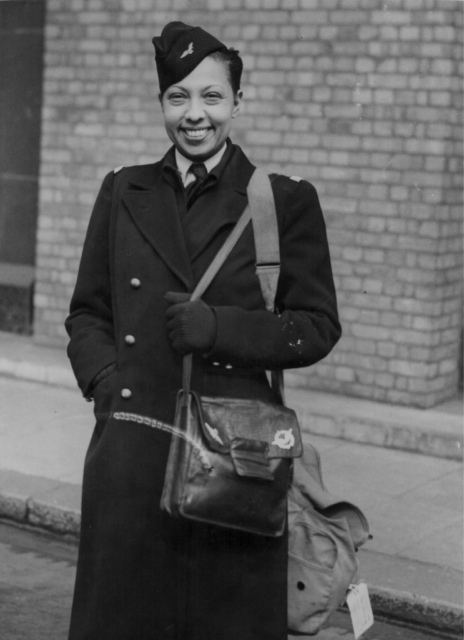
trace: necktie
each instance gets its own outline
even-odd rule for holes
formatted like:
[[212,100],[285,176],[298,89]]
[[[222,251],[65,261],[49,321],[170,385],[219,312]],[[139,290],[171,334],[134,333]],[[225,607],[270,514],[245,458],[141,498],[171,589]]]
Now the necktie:
[[195,181],[189,184],[186,188],[186,196],[187,208],[189,208],[193,202],[195,200],[199,190],[205,182],[208,175],[207,169],[203,163],[193,163],[189,170],[195,177]]

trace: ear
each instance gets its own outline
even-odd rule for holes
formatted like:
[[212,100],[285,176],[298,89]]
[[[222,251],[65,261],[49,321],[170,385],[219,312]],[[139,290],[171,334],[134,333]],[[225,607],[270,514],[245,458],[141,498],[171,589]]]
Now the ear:
[[158,97],[162,111],[164,114],[163,98],[161,92],[160,94],[159,92]]
[[242,98],[244,93],[240,90],[235,94],[234,99],[234,107],[232,113],[232,118],[236,117],[240,109]]

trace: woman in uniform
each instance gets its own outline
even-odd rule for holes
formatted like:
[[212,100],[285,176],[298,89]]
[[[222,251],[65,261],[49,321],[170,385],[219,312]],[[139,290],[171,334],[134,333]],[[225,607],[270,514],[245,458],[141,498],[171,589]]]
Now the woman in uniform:
[[341,335],[325,228],[316,190],[308,181],[277,175],[271,176],[278,221],[282,264],[276,299],[279,316],[266,311],[255,269],[255,246],[250,223],[202,299],[189,303],[190,294],[247,206],[247,187],[254,168],[241,149],[229,140],[231,126],[241,107],[241,57],[203,29],[173,21],[154,39],[161,103],[167,133],[174,146],[155,164],[120,168],[105,176],[90,221],[66,327],[70,338],[68,353],[83,396],[94,401],[96,424],[85,461],[80,548],[69,640],[287,640],[287,535],[274,539],[170,517],[160,506],[177,393],[182,383],[182,356],[193,352],[192,388],[200,393],[275,401],[265,374],[266,369],[305,367],[325,358]]

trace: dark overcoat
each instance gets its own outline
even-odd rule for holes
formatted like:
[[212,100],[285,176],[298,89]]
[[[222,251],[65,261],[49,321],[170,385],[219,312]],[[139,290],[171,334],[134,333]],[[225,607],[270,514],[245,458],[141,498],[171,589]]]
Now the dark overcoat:
[[[166,329],[166,291],[191,292],[247,205],[246,189],[254,168],[238,146],[230,145],[228,161],[218,182],[199,197],[187,213],[182,210],[182,185],[168,169],[174,158],[172,149],[160,163],[126,168],[106,175],[94,208],[85,241],[77,282],[66,324],[70,339],[68,351],[79,386],[87,397],[93,377],[110,363],[116,362],[117,368],[94,389],[96,425],[85,461],[80,550],[69,640],[286,640],[286,576],[287,538],[272,539],[172,518],[159,508],[171,435],[140,422],[144,416],[172,424],[177,392],[181,385],[182,359],[171,347]],[[307,182],[276,175],[272,182],[278,218],[282,266],[277,295],[278,316],[266,311],[255,269],[255,252],[251,223],[203,297],[214,309],[218,323],[215,344],[207,357],[194,357],[193,388],[205,394],[274,400],[264,370],[274,367],[291,368],[310,365],[325,357],[341,335],[324,223],[315,188]],[[121,413],[133,415],[131,421],[116,419]]]

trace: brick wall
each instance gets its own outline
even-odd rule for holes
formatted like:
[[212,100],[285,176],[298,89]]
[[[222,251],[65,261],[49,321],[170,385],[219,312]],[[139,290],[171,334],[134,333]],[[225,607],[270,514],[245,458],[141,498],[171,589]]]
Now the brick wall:
[[344,335],[331,356],[315,367],[288,375],[289,383],[397,403],[429,407],[456,392],[462,316],[462,159],[461,146],[462,2],[449,0],[117,0],[48,0],[36,295],[35,300],[35,331],[37,341],[64,344],[63,324],[73,287],[86,225],[102,177],[114,166],[150,162],[161,157],[169,146],[157,100],[157,86],[151,39],[167,21],[177,19],[204,26],[229,45],[240,49],[246,68],[243,85],[245,100],[233,137],[256,163],[270,170],[308,178],[318,189],[328,228]]

